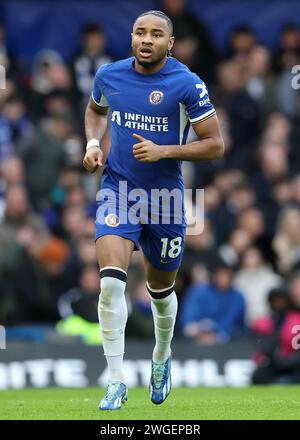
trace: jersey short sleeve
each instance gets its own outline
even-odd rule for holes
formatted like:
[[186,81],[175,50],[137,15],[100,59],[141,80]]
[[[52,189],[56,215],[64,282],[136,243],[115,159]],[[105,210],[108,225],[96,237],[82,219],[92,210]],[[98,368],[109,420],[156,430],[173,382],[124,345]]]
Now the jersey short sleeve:
[[191,124],[195,124],[206,119],[216,114],[214,107],[210,101],[207,88],[204,82],[195,74],[191,74],[186,81],[186,86],[185,103],[187,115]]
[[104,107],[110,106],[109,105],[105,96],[103,92],[104,87],[103,83],[103,79],[102,77],[104,73],[106,64],[103,64],[97,71],[95,76],[93,89],[92,93],[92,97],[93,101],[99,106]]

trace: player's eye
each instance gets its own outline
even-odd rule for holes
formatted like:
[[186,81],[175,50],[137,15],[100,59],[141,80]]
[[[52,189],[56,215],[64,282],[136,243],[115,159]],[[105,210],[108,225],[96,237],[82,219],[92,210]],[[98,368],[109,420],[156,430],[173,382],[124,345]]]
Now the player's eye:
[[157,38],[161,36],[161,34],[155,34],[153,35]]
[[140,36],[143,34],[141,31],[137,31],[136,34]]

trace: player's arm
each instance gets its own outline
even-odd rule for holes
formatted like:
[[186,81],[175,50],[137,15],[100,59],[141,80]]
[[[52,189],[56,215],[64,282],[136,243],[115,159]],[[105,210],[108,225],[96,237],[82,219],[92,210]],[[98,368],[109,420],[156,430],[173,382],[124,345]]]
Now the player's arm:
[[139,135],[134,134],[133,136],[141,142],[133,146],[133,153],[136,159],[142,162],[154,162],[163,159],[173,159],[189,161],[202,161],[220,159],[224,153],[224,142],[220,130],[218,120],[216,114],[207,119],[194,124],[193,128],[198,138],[198,140],[185,145],[158,145],[150,141],[145,139]]
[[105,106],[101,106],[96,103],[92,97],[91,97],[87,106],[85,114],[85,130],[87,141],[87,150],[83,162],[84,167],[91,173],[95,172],[98,167],[102,165],[103,153],[100,147],[100,142],[106,130],[107,126],[107,116],[109,107]]
[[101,106],[96,103],[92,97],[91,97],[88,103],[85,114],[85,130],[87,141],[86,153],[83,162],[84,167],[91,173],[95,172],[99,166],[102,166],[103,162],[103,153],[100,147],[100,142],[104,135],[107,127],[107,116],[109,107],[105,106]]
[[224,154],[224,142],[221,134],[217,116],[215,115],[202,122],[198,122],[192,126],[198,138],[198,140],[183,146],[174,145],[164,146],[162,152],[163,158],[171,158],[179,160],[192,161],[202,161],[220,159]]

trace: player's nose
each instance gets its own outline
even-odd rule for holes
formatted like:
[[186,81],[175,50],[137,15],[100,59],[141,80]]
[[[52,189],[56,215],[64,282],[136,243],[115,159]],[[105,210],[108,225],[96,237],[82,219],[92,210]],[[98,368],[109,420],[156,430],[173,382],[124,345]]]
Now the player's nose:
[[153,44],[153,42],[151,34],[145,33],[143,37],[142,43],[145,44]]

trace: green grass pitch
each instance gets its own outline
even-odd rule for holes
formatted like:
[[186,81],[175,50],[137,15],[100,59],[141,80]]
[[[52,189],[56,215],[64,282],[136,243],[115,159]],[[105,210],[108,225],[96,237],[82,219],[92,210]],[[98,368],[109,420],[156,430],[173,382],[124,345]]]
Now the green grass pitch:
[[300,419],[300,386],[263,386],[265,387],[234,388],[174,388],[166,401],[161,405],[153,405],[150,400],[148,390],[144,388],[129,389],[129,400],[121,410],[113,411],[98,411],[98,405],[104,391],[95,388],[75,389],[34,389],[0,391],[0,420],[7,419],[19,420],[24,419],[34,420],[38,419],[53,420],[57,419],[118,420],[191,420],[245,419],[276,420]]

